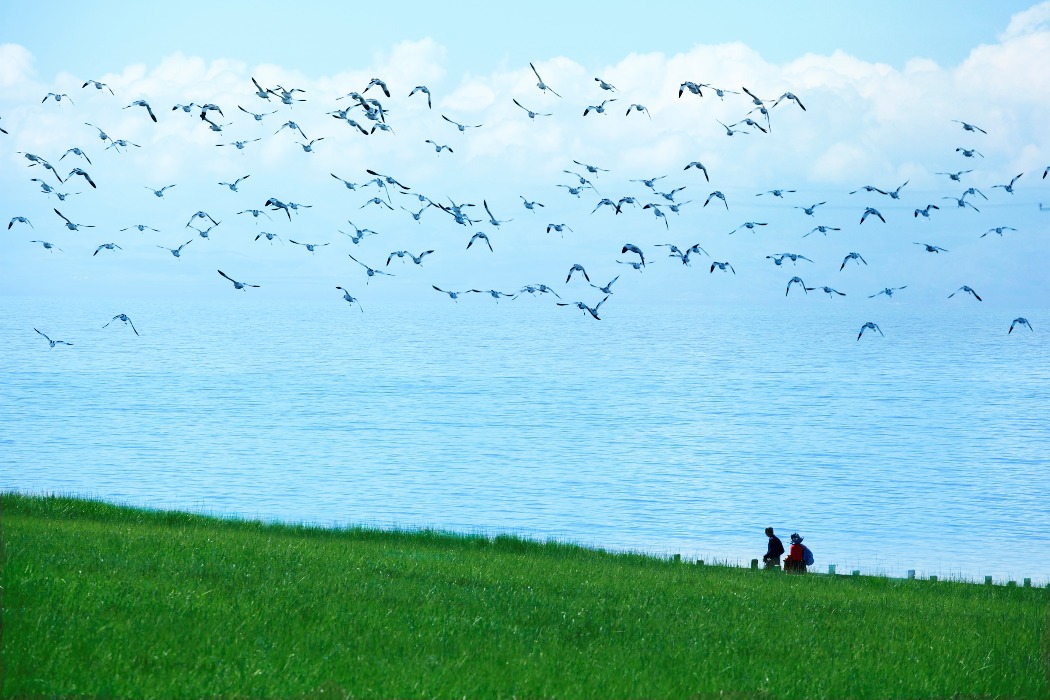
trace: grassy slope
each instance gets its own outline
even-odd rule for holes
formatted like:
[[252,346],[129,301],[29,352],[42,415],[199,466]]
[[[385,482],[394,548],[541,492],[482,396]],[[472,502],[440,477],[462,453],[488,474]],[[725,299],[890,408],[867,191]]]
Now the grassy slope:
[[126,509],[95,502],[4,494],[3,498],[3,695],[62,695],[156,697],[223,695],[285,697],[330,690],[321,696],[412,697],[484,696],[683,697],[731,692],[778,697],[949,697],[956,693],[978,696],[1048,697],[1047,590],[860,577],[795,576],[718,567],[698,567],[561,545],[425,533],[319,530]]

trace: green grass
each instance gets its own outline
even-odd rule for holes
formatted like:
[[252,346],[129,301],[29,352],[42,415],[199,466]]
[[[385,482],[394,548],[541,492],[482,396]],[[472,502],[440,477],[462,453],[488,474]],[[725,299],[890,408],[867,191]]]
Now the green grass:
[[698,567],[645,556],[614,554],[569,545],[449,534],[282,526],[177,513],[139,510],[72,498],[2,495],[2,692],[4,696],[181,697],[708,697],[875,698],[975,696],[1047,698],[1048,694],[1048,590],[850,576],[796,576],[716,566]]

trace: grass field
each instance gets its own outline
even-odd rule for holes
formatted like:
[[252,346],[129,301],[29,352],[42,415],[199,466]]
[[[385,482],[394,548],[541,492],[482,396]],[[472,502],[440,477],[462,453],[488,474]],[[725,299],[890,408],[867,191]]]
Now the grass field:
[[683,564],[646,556],[614,554],[569,545],[449,534],[283,526],[119,507],[95,501],[7,494],[2,497],[2,692],[4,696],[177,697],[568,697],[572,698],[645,697],[923,698],[974,697],[1047,698],[1050,647],[1047,589],[864,577],[805,575]]

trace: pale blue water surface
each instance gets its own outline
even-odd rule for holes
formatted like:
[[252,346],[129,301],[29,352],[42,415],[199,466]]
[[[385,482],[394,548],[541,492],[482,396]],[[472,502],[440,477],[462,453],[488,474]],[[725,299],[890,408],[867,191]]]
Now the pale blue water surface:
[[[464,532],[514,532],[528,537],[743,563],[765,551],[764,526],[802,533],[817,556],[817,568],[941,576],[1050,579],[1050,394],[1050,315],[1028,315],[1036,330],[1005,334],[1012,316],[996,309],[877,307],[885,337],[855,337],[872,312],[844,306],[719,310],[689,306],[605,305],[601,323],[546,300],[468,301],[372,308],[363,313],[339,300],[278,305],[232,291],[214,303],[144,300],[134,303],[0,298],[0,489],[92,496],[129,504],[320,524],[442,528]],[[52,349],[32,330],[46,324],[50,336],[76,343]],[[119,323],[100,327],[118,312],[129,313],[142,335]]]

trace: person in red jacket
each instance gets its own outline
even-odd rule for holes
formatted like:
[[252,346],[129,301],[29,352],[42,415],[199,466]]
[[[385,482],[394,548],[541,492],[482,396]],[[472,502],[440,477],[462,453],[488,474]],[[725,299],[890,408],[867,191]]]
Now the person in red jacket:
[[797,533],[792,533],[790,536],[791,545],[788,556],[784,562],[784,571],[790,573],[805,573],[807,569],[804,559],[804,548],[802,544],[804,538]]

